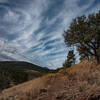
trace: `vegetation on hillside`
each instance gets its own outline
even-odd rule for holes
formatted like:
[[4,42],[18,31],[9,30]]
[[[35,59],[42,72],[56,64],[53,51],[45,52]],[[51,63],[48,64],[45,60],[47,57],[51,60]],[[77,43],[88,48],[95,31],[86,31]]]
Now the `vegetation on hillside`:
[[13,70],[33,70],[38,71],[44,73],[50,72],[49,71],[49,69],[41,67],[37,65],[32,64],[27,62],[21,61],[0,61],[0,69],[4,69],[8,70],[12,69]]
[[28,81],[28,74],[22,71],[6,70],[0,70],[0,90],[4,90],[2,89],[8,88],[21,83]]
[[19,84],[27,81],[41,76],[49,72],[49,69],[46,69],[32,64],[25,62],[0,62],[0,91],[7,88],[11,87],[15,85],[18,85]]

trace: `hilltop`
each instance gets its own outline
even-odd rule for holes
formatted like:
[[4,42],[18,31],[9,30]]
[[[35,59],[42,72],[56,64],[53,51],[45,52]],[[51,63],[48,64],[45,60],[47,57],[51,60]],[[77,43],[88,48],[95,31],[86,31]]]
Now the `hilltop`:
[[89,61],[85,60],[79,64],[77,64],[73,66],[70,68],[65,68],[60,70],[56,73],[51,73],[41,77],[35,79],[25,83],[19,85],[8,89],[5,89],[0,95],[0,100],[11,100],[9,99],[18,100],[100,100],[100,65],[96,65],[98,64],[94,61]]
[[20,61],[0,61],[0,68],[4,69],[5,67],[5,69],[14,70],[33,70],[45,73],[46,72],[50,70],[45,68],[44,68],[34,64],[28,62]]
[[41,76],[49,72],[49,69],[43,68],[39,66],[26,62],[20,61],[4,61],[0,62],[0,91],[7,88],[14,86],[19,84],[33,79]]

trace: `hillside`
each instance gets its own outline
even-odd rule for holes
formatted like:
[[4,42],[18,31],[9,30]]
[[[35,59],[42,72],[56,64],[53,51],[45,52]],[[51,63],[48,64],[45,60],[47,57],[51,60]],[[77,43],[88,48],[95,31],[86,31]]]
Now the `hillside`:
[[100,65],[97,65],[95,61],[89,61],[85,60],[79,64],[75,65],[74,66],[70,68],[64,69],[59,70],[59,72],[52,74],[53,73],[44,76],[19,85],[11,88],[10,89],[6,89],[2,92],[1,92],[0,96],[0,100],[100,100]]
[[4,62],[0,62],[0,91],[6,88],[13,87],[11,86],[17,85],[19,84],[30,80],[41,76],[47,73],[48,71],[49,73],[49,69],[43,68],[39,66],[26,62],[10,61],[11,62],[7,61],[2,61]]
[[10,69],[15,70],[33,70],[41,72],[45,72],[44,73],[50,70],[47,69],[42,67],[41,67],[37,65],[32,64],[27,62],[21,61],[0,61],[0,70],[1,68],[4,69],[4,68],[10,70],[8,69],[12,70]]

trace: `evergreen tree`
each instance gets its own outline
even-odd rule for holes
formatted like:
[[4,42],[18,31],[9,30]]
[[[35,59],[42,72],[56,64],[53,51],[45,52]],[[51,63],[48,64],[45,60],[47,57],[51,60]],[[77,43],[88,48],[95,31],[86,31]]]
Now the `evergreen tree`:
[[63,67],[71,67],[74,63],[75,65],[75,57],[74,50],[70,50],[68,53],[67,59],[65,61],[63,65]]

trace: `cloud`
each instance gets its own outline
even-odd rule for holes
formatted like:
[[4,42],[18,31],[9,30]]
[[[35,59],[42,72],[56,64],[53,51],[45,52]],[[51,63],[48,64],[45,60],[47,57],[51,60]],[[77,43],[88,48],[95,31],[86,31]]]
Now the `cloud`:
[[64,30],[67,30],[73,18],[84,14],[87,15],[92,12],[97,12],[100,7],[100,1],[98,0],[89,0],[85,1],[81,0],[0,0],[0,20],[1,18],[0,22],[0,53],[1,57],[0,60],[8,60],[22,60],[29,61],[36,64],[46,67],[53,68],[61,67],[66,57],[68,50],[68,48],[66,48],[62,34],[63,34]]
[[8,0],[0,0],[0,3],[4,3],[9,1]]

